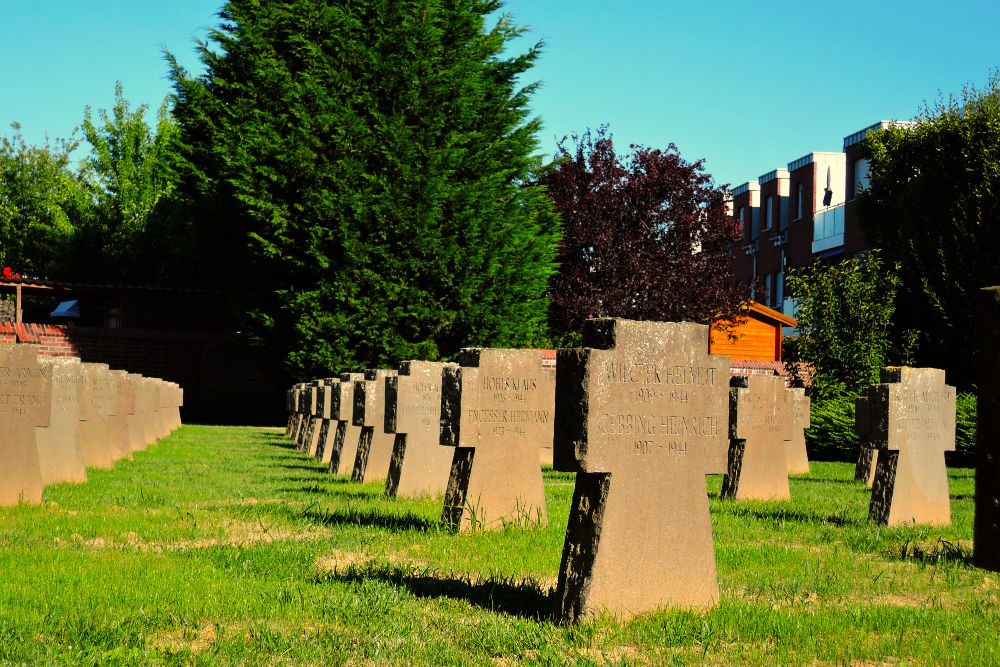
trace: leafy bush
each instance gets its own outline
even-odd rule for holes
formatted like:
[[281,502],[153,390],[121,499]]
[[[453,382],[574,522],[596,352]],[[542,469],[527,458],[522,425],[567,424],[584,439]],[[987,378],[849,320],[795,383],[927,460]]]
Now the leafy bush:
[[855,394],[842,394],[823,400],[813,400],[811,407],[810,428],[805,431],[807,449],[810,460],[841,461],[856,461],[859,442],[854,429],[855,407]]

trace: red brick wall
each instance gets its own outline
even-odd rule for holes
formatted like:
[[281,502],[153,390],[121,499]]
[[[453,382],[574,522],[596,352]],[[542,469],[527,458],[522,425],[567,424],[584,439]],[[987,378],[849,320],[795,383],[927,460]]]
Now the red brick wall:
[[267,372],[231,337],[215,333],[132,329],[112,329],[58,325],[0,323],[0,342],[37,344],[41,354],[55,356],[77,356],[86,362],[106,363],[112,368],[177,382],[185,391],[184,419],[189,422],[262,424],[279,423],[283,417],[281,399],[286,380]]

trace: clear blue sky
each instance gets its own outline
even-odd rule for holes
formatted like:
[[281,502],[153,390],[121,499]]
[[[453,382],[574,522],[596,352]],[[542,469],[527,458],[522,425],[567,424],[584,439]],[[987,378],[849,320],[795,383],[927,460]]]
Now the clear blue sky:
[[[507,7],[519,24],[532,26],[528,41],[544,40],[546,49],[532,75],[544,84],[532,104],[544,121],[543,150],[551,155],[557,138],[608,122],[620,151],[633,142],[660,148],[673,141],[687,160],[703,158],[718,183],[740,184],[812,151],[841,151],[843,137],[880,119],[910,119],[924,100],[960,90],[965,83],[984,84],[991,69],[1000,65],[996,34],[1000,19],[1000,2],[975,0],[951,5],[941,2],[735,2],[647,0],[508,0]],[[27,141],[40,143],[46,134],[65,137],[81,120],[84,106],[111,107],[115,81],[121,79],[129,101],[157,107],[169,90],[161,49],[167,46],[187,68],[199,71],[193,41],[212,25],[221,0],[173,0],[164,3],[127,0],[0,0],[0,132],[10,135],[9,122],[20,121]]]

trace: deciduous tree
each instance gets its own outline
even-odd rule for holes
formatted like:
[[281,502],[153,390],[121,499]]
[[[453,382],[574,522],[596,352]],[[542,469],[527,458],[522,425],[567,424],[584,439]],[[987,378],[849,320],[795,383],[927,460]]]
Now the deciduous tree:
[[870,159],[870,185],[857,198],[858,216],[868,242],[882,249],[887,261],[900,264],[901,287],[896,315],[896,328],[920,330],[917,364],[948,369],[950,383],[967,387],[975,380],[974,341],[974,300],[976,291],[983,286],[1000,284],[1000,261],[996,260],[1000,241],[1000,79],[995,73],[984,91],[969,87],[960,94],[924,107],[914,127],[892,127],[867,135],[864,146]]
[[77,173],[71,167],[70,155],[80,142],[76,138],[60,139],[37,146],[27,144],[21,135],[19,125],[14,122],[12,137],[0,136],[0,266],[12,266],[24,275],[39,278],[60,277],[65,270],[64,261],[77,228],[91,214],[92,202]]
[[632,145],[626,157],[618,157],[606,127],[601,127],[594,138],[589,130],[584,135],[572,137],[576,147],[567,147],[565,139],[559,146],[560,164],[543,179],[563,223],[563,239],[559,248],[560,270],[551,282],[550,329],[570,344],[586,318],[605,316],[664,321],[734,319],[750,295],[749,286],[733,281],[731,245],[741,237],[738,223],[727,213],[724,189],[716,186],[699,161],[688,163],[672,143],[664,150]]

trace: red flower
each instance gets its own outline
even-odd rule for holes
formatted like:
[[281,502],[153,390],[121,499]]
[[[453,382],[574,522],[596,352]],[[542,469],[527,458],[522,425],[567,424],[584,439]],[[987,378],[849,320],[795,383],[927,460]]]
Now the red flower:
[[21,274],[17,273],[15,273],[14,276],[15,278],[19,279],[21,278]]
[[12,272],[11,267],[8,266],[3,269],[3,277],[8,279],[12,277]]

